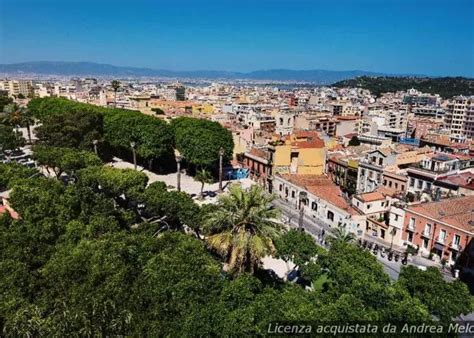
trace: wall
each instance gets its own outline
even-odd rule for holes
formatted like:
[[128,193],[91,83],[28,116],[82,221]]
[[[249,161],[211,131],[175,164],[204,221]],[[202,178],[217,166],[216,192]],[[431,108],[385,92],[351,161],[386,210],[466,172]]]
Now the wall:
[[[287,201],[289,205],[293,206],[297,210],[299,203],[299,194],[301,190],[307,192],[308,202],[304,207],[305,216],[306,215],[313,218],[317,221],[333,228],[337,228],[340,223],[347,227],[345,228],[359,236],[364,234],[365,215],[352,215],[346,211],[339,208],[333,205],[329,202],[312,194],[303,188],[295,185],[278,176],[274,176],[273,187],[273,192],[279,196],[283,200]],[[332,222],[328,217],[328,211],[332,212],[334,216]],[[313,209],[313,204],[314,202],[317,206],[316,210]],[[288,189],[288,197],[286,194],[286,189]],[[282,187],[280,191],[280,183]]]
[[298,174],[312,174],[319,175],[323,174],[324,170],[325,160],[325,148],[303,148],[299,149],[298,164],[298,168],[297,170]]
[[[424,216],[416,214],[407,209],[406,211],[404,221],[404,226],[403,239],[408,241],[408,226],[411,218],[415,218],[415,229],[413,232],[413,238],[412,243],[420,248],[420,252],[426,255],[433,249],[442,229],[445,230],[447,235],[443,245],[444,249],[442,255],[443,258],[447,259],[449,264],[453,264],[453,251],[458,252],[450,247],[450,245],[453,241],[456,234],[461,236],[460,244],[462,248],[466,247],[472,237],[469,237],[469,234],[463,231]],[[422,236],[425,230],[426,224],[431,224],[431,232],[428,239],[428,247],[424,248],[423,242],[425,237]]]

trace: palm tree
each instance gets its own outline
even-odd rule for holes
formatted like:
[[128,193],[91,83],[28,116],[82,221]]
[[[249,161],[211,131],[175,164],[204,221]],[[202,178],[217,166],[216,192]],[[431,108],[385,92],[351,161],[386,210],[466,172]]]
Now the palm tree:
[[7,124],[14,126],[17,131],[19,126],[27,128],[29,143],[31,144],[32,140],[31,135],[31,127],[34,123],[33,117],[31,113],[27,107],[21,107],[14,103],[5,105],[3,112],[0,113],[0,121]]
[[228,194],[220,196],[215,210],[209,214],[203,224],[207,245],[225,258],[229,271],[235,274],[246,272],[252,273],[260,264],[263,257],[273,254],[275,250],[274,241],[282,232],[282,226],[274,220],[279,217],[279,210],[272,207],[271,202],[275,199],[274,195],[266,194],[262,187],[255,185],[246,191],[238,185],[231,185]]
[[209,184],[213,182],[213,179],[210,173],[210,172],[205,169],[200,169],[202,170],[198,170],[194,178],[197,181],[201,183],[201,187],[200,198],[202,199],[204,198],[203,193],[204,188],[204,184],[207,183]]
[[111,83],[111,85],[114,91],[114,107],[116,107],[116,104],[117,92],[121,85],[120,81],[116,80],[112,80]]
[[345,227],[340,225],[339,225],[337,229],[334,232],[334,236],[332,239],[333,241],[340,242],[350,243],[354,241],[355,240],[355,236],[354,233],[347,231]]

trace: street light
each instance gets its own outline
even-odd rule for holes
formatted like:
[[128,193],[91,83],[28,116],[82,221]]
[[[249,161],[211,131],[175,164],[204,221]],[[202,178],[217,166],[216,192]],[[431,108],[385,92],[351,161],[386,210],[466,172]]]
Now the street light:
[[97,147],[98,141],[99,140],[95,139],[92,141],[93,145],[95,154],[98,155],[98,151]]
[[181,166],[182,156],[179,154],[176,155],[177,169],[177,190],[180,191],[181,191]]
[[393,227],[390,233],[391,235],[391,240],[390,251],[392,250],[393,244],[393,239],[395,234],[396,236],[396,229]]
[[222,192],[223,190],[222,184],[223,174],[223,163],[224,149],[221,147],[219,150],[219,192]]
[[304,191],[300,191],[299,196],[299,209],[300,207],[299,214],[299,227],[300,231],[303,231],[304,213],[304,202],[305,202],[307,197],[307,193]]
[[133,157],[134,169],[137,170],[136,155],[136,142],[132,141],[131,143],[130,141],[130,145],[132,149]]

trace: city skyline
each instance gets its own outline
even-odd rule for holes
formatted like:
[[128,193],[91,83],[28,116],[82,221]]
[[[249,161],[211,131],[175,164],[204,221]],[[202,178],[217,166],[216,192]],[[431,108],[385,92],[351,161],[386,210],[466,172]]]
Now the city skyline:
[[359,70],[392,74],[419,74],[431,76],[474,76],[473,43],[474,26],[470,15],[473,5],[471,1],[387,1],[383,3],[371,0],[331,3],[327,1],[261,1],[257,5],[247,1],[239,2],[238,8],[227,1],[174,2],[162,1],[153,3],[149,1],[128,2],[124,1],[76,2],[74,7],[61,5],[55,0],[37,2],[26,0],[16,1],[0,0],[3,13],[8,13],[0,25],[0,63],[12,63],[34,61],[86,61],[125,66],[175,70],[210,70],[244,72],[266,69],[282,69],[305,70],[321,69],[338,71]]

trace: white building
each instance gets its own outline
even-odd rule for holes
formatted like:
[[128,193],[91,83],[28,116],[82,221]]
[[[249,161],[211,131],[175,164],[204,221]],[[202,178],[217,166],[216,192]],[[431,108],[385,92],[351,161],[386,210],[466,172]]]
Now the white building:
[[334,184],[328,177],[321,175],[296,175],[289,174],[285,175],[275,175],[273,183],[274,191],[281,199],[298,208],[301,206],[300,201],[300,192],[306,193],[306,198],[302,204],[305,214],[310,217],[314,218],[316,222],[326,225],[332,228],[336,228],[340,226],[353,233],[359,237],[363,236],[365,227],[365,216],[360,214],[356,209],[352,207],[349,201],[343,194],[339,187]]
[[460,137],[474,138],[474,96],[467,97],[463,96],[459,96],[454,98],[448,103],[447,108],[445,114],[444,122],[444,126],[450,133],[452,135]]

